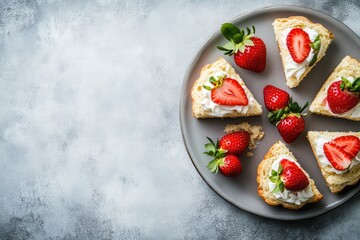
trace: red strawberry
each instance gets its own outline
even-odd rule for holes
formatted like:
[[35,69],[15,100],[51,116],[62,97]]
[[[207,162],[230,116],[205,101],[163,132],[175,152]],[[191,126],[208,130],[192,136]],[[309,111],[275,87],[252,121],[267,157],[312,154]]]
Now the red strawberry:
[[280,120],[277,125],[277,128],[281,136],[284,140],[287,143],[291,143],[295,141],[305,128],[305,122],[301,115],[297,114],[291,114],[286,117],[285,118]]
[[225,135],[220,139],[219,144],[220,149],[224,150],[227,154],[239,155],[244,152],[247,147],[248,147],[250,139],[250,134],[246,131],[239,131],[237,132],[229,133]]
[[211,172],[214,172],[217,173],[219,169],[220,171],[224,176],[231,177],[239,175],[242,171],[242,166],[240,160],[234,155],[228,155],[223,158],[217,159],[215,159],[210,162],[209,161],[208,168],[209,168]]
[[224,36],[229,42],[223,46],[216,46],[220,50],[225,51],[225,55],[234,55],[234,60],[237,65],[242,68],[259,73],[264,71],[266,66],[266,46],[262,39],[254,36],[255,32],[254,25],[251,30],[247,27],[247,33],[243,30],[241,30],[236,26],[230,23],[224,23],[221,27],[221,31]]
[[306,188],[309,184],[309,180],[303,171],[293,162],[287,159],[282,159],[280,162],[278,171],[272,171],[271,174],[270,181],[276,183],[276,188],[272,191],[275,192],[283,192],[284,188],[291,191],[300,191]]
[[281,180],[282,180],[284,184],[286,189],[293,191],[299,191],[304,189],[309,185],[309,181],[305,174],[304,173],[295,163],[290,161],[291,160],[284,159],[279,162],[282,166],[283,170],[281,174]]
[[256,37],[251,37],[249,40],[253,42],[253,46],[250,45],[246,46],[245,44],[245,48],[243,52],[241,50],[235,53],[234,56],[234,60],[237,65],[242,68],[253,71],[259,73],[263,72],[265,70],[266,66],[266,46],[265,44],[260,38]]
[[349,155],[352,160],[359,152],[360,150],[360,140],[357,136],[351,135],[347,135],[345,136],[338,137],[329,142],[336,145],[339,147]]
[[207,151],[203,153],[215,158],[209,162],[208,167],[211,172],[217,173],[219,169],[221,173],[226,176],[235,176],[240,174],[242,170],[242,166],[240,160],[233,154],[240,154],[247,148],[249,143],[250,137],[249,133],[245,131],[240,131],[227,134],[221,138],[221,141],[217,140],[216,145],[209,137],[208,139],[210,143],[205,144],[205,148]]
[[[343,81],[339,80],[332,83],[329,87],[327,93],[327,99],[328,105],[331,111],[332,112],[336,114],[341,114],[346,112],[350,110],[356,106],[358,104],[359,100],[359,95],[360,87],[358,87],[357,91],[350,91],[353,89],[350,87],[346,87],[346,86]],[[360,80],[359,83],[358,85],[360,85]]]
[[225,76],[221,76],[216,79],[212,76],[209,80],[214,87],[212,88],[206,85],[202,86],[207,90],[211,91],[211,100],[215,103],[220,105],[237,106],[244,106],[248,105],[248,99],[246,94],[244,90],[238,81],[230,78],[225,78]]
[[325,143],[323,146],[323,150],[325,155],[331,164],[334,168],[340,171],[345,170],[350,166],[352,158],[341,148],[338,146],[332,143]]
[[268,114],[268,117],[271,123],[276,124],[279,133],[286,143],[290,143],[294,142],[305,128],[305,122],[301,114],[304,109],[308,106],[308,102],[301,108],[297,102],[293,102],[291,97],[287,107],[277,110],[273,111]]
[[276,87],[271,85],[266,85],[263,90],[264,100],[265,105],[268,111],[273,111],[278,110],[284,108],[288,105],[290,98],[289,94],[285,91]]
[[300,28],[295,28],[291,30],[287,36],[286,41],[287,47],[293,60],[297,63],[300,63],[304,61],[308,56],[310,52],[311,48],[310,43],[311,45],[311,41],[308,34],[303,30]]

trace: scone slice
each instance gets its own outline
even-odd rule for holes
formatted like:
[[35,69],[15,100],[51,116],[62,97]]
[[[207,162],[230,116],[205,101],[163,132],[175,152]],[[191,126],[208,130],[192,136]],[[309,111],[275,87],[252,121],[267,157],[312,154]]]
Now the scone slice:
[[[358,152],[356,156],[352,159],[350,167],[344,171],[340,171],[334,168],[326,156],[324,152],[324,144],[331,141],[335,142],[337,141],[333,139],[338,139],[344,136],[357,136],[360,140],[360,132],[338,132],[316,131],[308,131],[307,137],[310,143],[313,152],[317,160],[319,167],[328,187],[333,193],[337,193],[343,190],[347,186],[354,185],[359,182],[360,176],[360,153]],[[348,146],[353,145],[348,138],[345,144]],[[344,137],[343,140],[344,143]]]
[[[287,86],[291,88],[296,87],[319,61],[324,57],[327,50],[334,37],[332,33],[322,25],[318,23],[315,23],[302,16],[293,16],[286,18],[277,18],[273,23],[273,27],[281,58],[286,80]],[[312,43],[318,41],[316,45],[320,42],[320,47],[310,47],[310,51],[305,60],[299,63],[293,60],[287,45],[287,37],[290,31],[296,28],[300,28],[306,32],[309,36],[309,38]]]
[[[301,167],[297,160],[294,156],[285,145],[285,144],[279,141],[273,145],[258,166],[257,172],[258,192],[259,196],[268,204],[274,206],[281,205],[285,208],[290,209],[298,209],[302,208],[305,204],[310,203],[316,202],[322,199],[323,195],[319,191],[316,186],[314,181],[310,178],[308,173]],[[303,172],[308,179],[308,186],[304,189],[300,191],[291,191],[285,188],[282,192],[277,192],[273,190],[274,186],[270,179],[272,175],[273,170],[277,170],[280,163],[282,159],[287,159],[295,163]]]
[[309,108],[310,112],[314,113],[328,116],[332,117],[343,118],[355,121],[360,121],[360,102],[353,108],[349,111],[345,113],[339,114],[332,113],[328,105],[327,100],[327,92],[329,87],[332,83],[336,81],[341,80],[341,77],[344,77],[348,79],[353,80],[360,77],[360,62],[356,59],[349,56],[345,56],[340,63],[334,70],[325,82],[317,94],[315,98],[311,104]]
[[[199,78],[195,82],[193,86],[191,91],[192,103],[192,112],[194,117],[199,118],[224,118],[228,117],[233,118],[240,117],[262,115],[262,110],[261,105],[256,101],[253,95],[245,84],[244,82],[234,69],[224,58],[221,57],[213,63],[207,65],[202,68]],[[210,77],[218,78],[222,76],[226,76],[226,78],[230,78],[236,80],[240,85],[244,91],[248,100],[248,105],[238,105],[232,106],[226,105],[222,105],[214,103],[211,98],[211,91],[206,89],[204,85],[211,87],[213,87],[209,81]]]

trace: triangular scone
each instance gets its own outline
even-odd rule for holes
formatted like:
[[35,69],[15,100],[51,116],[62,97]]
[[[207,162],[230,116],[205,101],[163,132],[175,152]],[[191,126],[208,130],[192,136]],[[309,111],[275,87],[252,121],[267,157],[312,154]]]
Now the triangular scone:
[[[285,75],[286,81],[287,86],[291,88],[298,86],[303,79],[311,70],[324,56],[328,48],[334,37],[333,34],[322,25],[318,23],[314,23],[308,19],[302,16],[292,16],[287,18],[277,18],[273,23],[274,30],[276,39],[280,53],[281,58]],[[313,43],[318,34],[321,44],[320,49],[318,53],[316,62],[311,66],[309,66],[314,55],[314,49],[311,49],[309,56],[304,61],[300,63],[296,63],[292,58],[289,51],[286,43],[286,39],[289,32],[294,28],[300,28],[309,34],[310,39]]]
[[335,170],[324,154],[323,147],[324,144],[336,138],[341,136],[352,135],[356,136],[360,138],[360,132],[338,132],[316,131],[308,131],[307,137],[310,143],[313,152],[316,158],[321,171],[326,183],[329,188],[333,193],[337,193],[343,190],[347,186],[353,185],[357,183],[360,178],[360,158],[359,153],[357,158],[359,161],[353,159],[349,170],[343,172]]
[[[199,118],[217,118],[232,117],[230,118],[249,116],[262,115],[262,110],[261,105],[256,101],[253,95],[247,87],[241,77],[236,73],[234,69],[224,58],[220,57],[218,60],[211,64],[204,66],[201,71],[199,78],[195,82],[193,86],[191,91],[192,103],[192,112],[194,117]],[[203,85],[209,84],[209,78],[213,76],[215,77],[225,75],[226,77],[234,79],[238,81],[241,86],[244,90],[249,102],[247,106],[229,106],[219,105],[212,102],[209,96],[210,91],[205,89]]]
[[349,56],[345,56],[342,60],[325,82],[317,94],[315,98],[311,104],[309,108],[310,112],[318,114],[325,115],[333,117],[343,118],[356,121],[360,121],[360,102],[352,109],[346,113],[340,114],[336,114],[332,113],[328,106],[326,101],[327,93],[329,87],[334,81],[341,80],[341,77],[349,78],[350,77],[355,78],[360,77],[360,62],[357,60]]
[[[314,181],[310,178],[308,173],[298,164],[296,159],[286,146],[280,141],[279,141],[273,145],[258,166],[257,172],[258,192],[259,196],[268,204],[274,206],[281,205],[285,208],[290,209],[299,209],[308,203],[316,202],[322,199],[323,195],[319,191],[316,186]],[[296,162],[298,167],[302,170],[309,180],[309,184],[308,187],[301,191],[297,192],[285,192],[289,190],[285,189],[281,195],[273,193],[270,188],[271,182],[269,178],[271,175],[272,169],[278,166],[280,161],[285,158]],[[283,198],[282,195],[287,196],[287,198]]]

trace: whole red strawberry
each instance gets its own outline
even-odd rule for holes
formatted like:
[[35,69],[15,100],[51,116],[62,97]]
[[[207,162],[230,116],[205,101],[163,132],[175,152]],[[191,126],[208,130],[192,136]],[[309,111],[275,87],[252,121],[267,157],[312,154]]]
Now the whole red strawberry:
[[251,40],[253,45],[245,45],[245,47],[244,51],[239,50],[238,52],[234,54],[234,60],[237,65],[242,68],[253,71],[259,73],[264,71],[266,67],[266,46],[264,42],[260,38],[256,37],[253,37],[249,38],[250,42]]
[[276,186],[273,192],[283,192],[285,187],[287,190],[294,191],[300,191],[306,188],[309,184],[309,180],[305,174],[296,164],[296,163],[291,161],[287,159],[282,159],[279,164],[279,168],[277,171],[273,170],[270,177],[269,178],[271,182],[276,183]]
[[220,50],[225,51],[225,55],[234,55],[234,60],[237,65],[242,68],[259,73],[264,71],[266,67],[266,46],[262,39],[254,36],[255,32],[254,25],[251,30],[247,27],[247,33],[243,30],[241,30],[236,26],[230,23],[224,23],[221,27],[221,32],[223,35],[229,42],[223,46],[216,46]]
[[209,162],[208,167],[211,172],[217,173],[219,169],[221,173],[225,176],[235,176],[240,174],[242,170],[242,166],[240,160],[234,155],[239,155],[248,147],[250,139],[250,134],[246,131],[241,130],[241,131],[225,134],[221,139],[216,141],[216,145],[212,139],[208,138],[209,143],[205,144],[205,149],[207,150],[203,153],[215,158]]
[[295,141],[305,128],[305,122],[301,114],[304,109],[308,106],[308,102],[301,108],[297,102],[293,102],[291,97],[288,105],[284,108],[279,109],[269,113],[268,117],[271,123],[277,124],[276,125],[279,133],[286,143],[291,143]]
[[229,133],[225,135],[220,139],[219,144],[220,149],[224,150],[227,154],[239,155],[243,153],[248,146],[249,144],[250,138],[250,134],[246,131],[239,131],[237,132]]
[[281,109],[287,107],[289,102],[290,98],[289,94],[287,92],[272,85],[268,85],[264,87],[263,91],[265,107],[266,107],[268,111],[273,111]]
[[208,167],[209,168],[211,172],[215,172],[216,174],[220,169],[220,171],[224,176],[231,177],[238,176],[242,171],[242,166],[240,160],[234,155],[226,155],[225,157],[217,159],[215,159],[209,162]]
[[360,83],[360,78],[356,79],[353,83],[349,82],[350,81],[343,77],[342,80],[336,81],[332,83],[329,87],[327,91],[327,102],[330,109],[333,113],[337,114],[341,114],[347,112],[353,108],[357,105],[359,101]]
[[277,128],[281,136],[284,140],[286,143],[290,143],[294,142],[303,131],[305,127],[305,122],[301,115],[299,114],[289,114],[289,115],[279,121],[277,125]]

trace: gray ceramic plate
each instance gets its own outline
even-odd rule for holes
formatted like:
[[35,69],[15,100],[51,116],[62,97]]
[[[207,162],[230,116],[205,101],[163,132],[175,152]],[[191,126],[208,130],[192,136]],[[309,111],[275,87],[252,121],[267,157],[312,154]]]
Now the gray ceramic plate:
[[[214,61],[224,54],[216,49],[216,45],[223,45],[225,41],[218,30],[208,41],[198,53],[189,68],[186,74],[181,94],[180,111],[180,120],[183,139],[189,155],[198,172],[212,189],[227,201],[244,210],[262,216],[275,219],[288,220],[304,219],[320,215],[344,203],[360,191],[360,185],[346,189],[342,194],[332,194],[327,187],[319,169],[305,135],[308,130],[351,131],[359,131],[359,123],[347,120],[331,118],[310,114],[305,117],[306,123],[305,131],[296,142],[288,146],[303,167],[315,181],[317,186],[324,197],[320,202],[313,204],[308,204],[300,210],[296,211],[287,210],[280,207],[272,207],[266,204],[257,194],[256,170],[258,165],[268,150],[276,141],[281,139],[275,127],[270,124],[266,116],[268,111],[263,107],[264,112],[262,116],[233,119],[207,119],[199,120],[192,117],[190,92],[192,85],[199,75],[202,66]],[[252,92],[259,103],[263,105],[263,97],[262,92],[264,85],[271,84],[287,90],[301,104],[312,101],[320,87],[343,57],[348,54],[360,60],[360,39],[354,32],[342,23],[318,11],[294,6],[266,7],[238,17],[231,22],[241,27],[254,25],[256,29],[256,35],[263,39],[267,47],[267,66],[265,71],[259,74],[238,68],[231,57],[225,57],[235,68]],[[328,49],[327,54],[313,69],[297,88],[291,90],[286,86],[281,62],[272,26],[274,19],[280,17],[285,17],[299,15],[307,17],[313,21],[321,23],[335,35],[335,39]],[[214,139],[222,136],[225,125],[229,123],[240,123],[245,121],[263,126],[266,135],[253,152],[254,156],[250,158],[242,156],[243,172],[240,176],[232,179],[210,173],[206,166],[210,158],[202,153],[206,142],[206,135]]]

